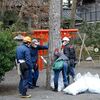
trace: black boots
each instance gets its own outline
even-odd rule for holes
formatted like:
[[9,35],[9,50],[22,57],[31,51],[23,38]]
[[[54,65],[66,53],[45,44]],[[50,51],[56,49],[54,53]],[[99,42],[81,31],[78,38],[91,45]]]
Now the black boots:
[[58,92],[58,85],[55,85],[55,86],[53,91]]

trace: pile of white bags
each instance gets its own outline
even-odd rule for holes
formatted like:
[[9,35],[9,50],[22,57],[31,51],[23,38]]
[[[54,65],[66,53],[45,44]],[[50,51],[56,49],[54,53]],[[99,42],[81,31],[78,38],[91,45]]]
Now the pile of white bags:
[[100,93],[100,79],[98,74],[94,75],[93,75],[89,72],[83,75],[83,76],[79,73],[77,74],[75,78],[75,82],[70,85],[63,90],[64,92],[69,94],[76,95],[79,93],[87,91],[94,93]]

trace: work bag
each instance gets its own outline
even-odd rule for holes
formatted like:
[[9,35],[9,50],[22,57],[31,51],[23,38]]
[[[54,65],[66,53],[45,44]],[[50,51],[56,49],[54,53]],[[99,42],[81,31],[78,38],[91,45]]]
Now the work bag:
[[28,70],[28,67],[25,61],[23,60],[19,60],[19,64],[21,73],[22,73],[27,70]]
[[22,63],[20,63],[20,68],[21,72],[23,72],[27,70],[28,68],[27,64],[24,62]]
[[18,60],[18,62],[16,58],[15,61],[15,62],[18,74],[19,75],[23,74],[27,69],[28,71],[28,67],[25,61],[26,60]]

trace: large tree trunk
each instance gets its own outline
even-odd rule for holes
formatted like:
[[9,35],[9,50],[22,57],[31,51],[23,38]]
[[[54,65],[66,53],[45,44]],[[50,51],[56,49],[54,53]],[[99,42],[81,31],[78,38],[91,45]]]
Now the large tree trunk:
[[50,0],[49,4],[50,2],[49,15],[49,59],[47,68],[46,72],[47,70],[47,74],[46,81],[47,79],[46,84],[46,86],[49,90],[50,86],[50,81],[51,71],[53,60],[53,56],[55,48],[60,48],[61,41],[60,38],[60,22],[61,16],[60,18],[61,10],[61,0]]
[[76,8],[77,0],[73,0],[71,10],[71,19],[70,28],[74,28],[75,26],[75,20]]

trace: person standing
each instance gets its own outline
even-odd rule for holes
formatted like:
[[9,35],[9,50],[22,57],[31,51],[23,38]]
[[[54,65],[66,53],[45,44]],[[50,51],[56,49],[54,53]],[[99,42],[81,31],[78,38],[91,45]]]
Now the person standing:
[[53,66],[54,76],[54,90],[53,91],[57,92],[58,90],[58,85],[59,73],[62,72],[63,79],[64,87],[65,89],[68,85],[68,77],[67,79],[68,75],[67,77],[68,65],[68,59],[64,54],[59,52],[59,49],[55,49],[54,54],[54,62]]
[[[32,83],[32,85],[33,87],[40,87],[37,85],[37,81],[39,76],[39,68],[38,68],[38,65],[37,62],[38,62],[38,50],[44,50],[44,49],[48,49],[48,46],[42,46],[42,45],[40,45],[39,41],[37,39],[33,39],[30,47],[31,59],[33,65],[33,75],[32,78],[30,77],[29,82]],[[32,80],[31,80],[32,79]]]
[[23,44],[22,44],[16,48],[16,59],[18,64],[19,62],[21,74],[20,75],[19,89],[19,93],[20,93],[22,98],[29,98],[32,96],[30,95],[29,95],[26,93],[28,88],[28,81],[29,75],[29,71],[32,67],[32,65],[30,51],[29,46],[30,48],[31,38],[28,36],[27,36],[23,38]]
[[75,71],[76,59],[76,55],[74,46],[69,44],[70,40],[68,37],[64,37],[62,40],[62,45],[64,46],[63,51],[64,54],[68,57],[69,61],[69,69],[68,74],[72,76],[73,80],[75,76]]

